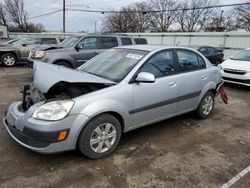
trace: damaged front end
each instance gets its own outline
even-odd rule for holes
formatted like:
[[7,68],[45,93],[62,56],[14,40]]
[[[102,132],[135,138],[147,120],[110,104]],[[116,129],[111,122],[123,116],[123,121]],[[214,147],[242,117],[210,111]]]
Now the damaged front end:
[[62,81],[57,83],[50,88],[47,93],[43,93],[37,89],[33,83],[29,85],[25,85],[22,94],[23,92],[23,95],[21,109],[24,113],[25,112],[33,105],[40,102],[44,101],[46,102],[56,100],[71,99],[92,92],[102,89],[111,85],[96,83],[70,83]]

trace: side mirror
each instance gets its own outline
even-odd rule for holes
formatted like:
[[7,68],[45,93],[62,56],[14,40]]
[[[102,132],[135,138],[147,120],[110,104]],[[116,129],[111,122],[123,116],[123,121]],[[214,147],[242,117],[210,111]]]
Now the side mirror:
[[22,46],[26,47],[28,45],[25,43],[23,43]]
[[139,73],[136,79],[136,82],[151,83],[155,82],[155,76],[151,73],[146,72],[142,72],[140,73]]
[[78,53],[80,49],[80,47],[81,46],[77,45],[76,44],[75,49]]

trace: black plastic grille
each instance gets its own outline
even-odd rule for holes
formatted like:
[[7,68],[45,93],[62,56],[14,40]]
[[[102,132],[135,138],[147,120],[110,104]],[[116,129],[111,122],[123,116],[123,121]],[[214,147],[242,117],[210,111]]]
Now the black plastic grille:
[[243,75],[247,73],[247,71],[243,70],[229,69],[224,69],[225,74],[226,73],[239,75]]

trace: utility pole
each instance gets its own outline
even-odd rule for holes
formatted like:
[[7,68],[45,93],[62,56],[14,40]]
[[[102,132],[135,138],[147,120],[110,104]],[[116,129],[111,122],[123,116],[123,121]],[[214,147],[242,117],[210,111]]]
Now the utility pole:
[[97,30],[97,21],[95,21],[95,29],[94,31],[96,34]]
[[63,0],[63,33],[65,33],[65,10],[66,12],[65,5],[65,0]]

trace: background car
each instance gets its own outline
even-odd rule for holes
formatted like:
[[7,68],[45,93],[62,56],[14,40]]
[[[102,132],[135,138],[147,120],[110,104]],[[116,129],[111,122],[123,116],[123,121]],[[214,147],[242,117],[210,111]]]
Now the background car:
[[126,35],[97,35],[91,34],[89,35],[76,35],[66,39],[56,47],[43,48],[33,49],[30,53],[28,63],[32,66],[34,60],[39,60],[47,63],[60,65],[71,68],[76,68],[83,64],[87,61],[100,53],[105,51],[110,48],[118,46],[131,45],[137,44],[133,38]]
[[60,41],[59,40],[58,38],[52,37],[32,37],[30,38],[23,38],[12,43],[13,44],[8,44],[1,46],[0,47],[0,57],[2,65],[7,66],[13,66],[18,63],[25,62],[26,62],[29,55],[31,49],[38,46],[42,46],[44,45],[49,46],[47,45],[53,46],[58,45]]
[[189,112],[194,111],[198,117],[204,119],[209,117],[213,110],[216,97],[222,85],[221,75],[219,67],[214,66],[202,55],[196,51],[188,48],[144,45],[132,45],[121,47],[113,48],[97,56],[81,66],[76,70],[44,63],[34,62],[34,84],[24,86],[23,101],[13,103],[8,107],[3,121],[7,130],[14,140],[23,146],[37,152],[44,153],[52,153],[78,149],[87,157],[95,159],[107,156],[115,150],[119,142],[122,133],[175,116]]
[[209,46],[194,46],[193,48],[197,50],[205,56],[212,64],[217,65],[223,62],[224,54],[223,55],[223,51],[222,49]]
[[221,64],[219,66],[221,67],[221,71],[224,82],[226,82],[243,85],[248,86],[250,86],[250,48],[243,50],[236,54],[236,55],[225,61]]

